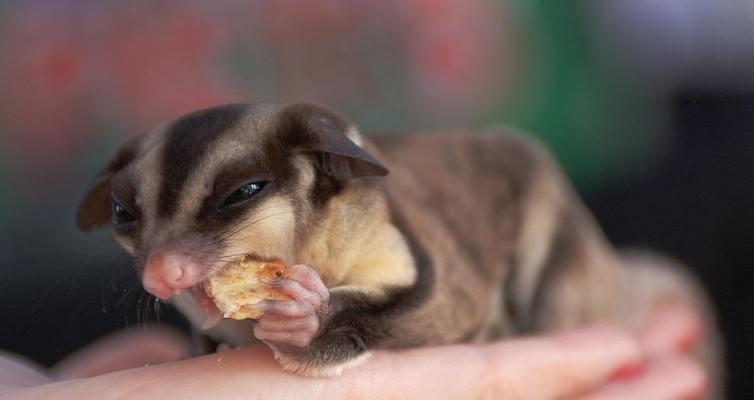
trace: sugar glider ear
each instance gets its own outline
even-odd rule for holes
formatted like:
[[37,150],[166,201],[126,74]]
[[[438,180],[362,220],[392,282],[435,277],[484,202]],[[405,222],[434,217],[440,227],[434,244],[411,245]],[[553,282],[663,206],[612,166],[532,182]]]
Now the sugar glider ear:
[[297,103],[287,107],[281,112],[280,121],[283,138],[298,151],[314,153],[316,157],[316,166],[321,172],[330,175],[339,180],[346,180],[354,178],[387,175],[389,171],[375,158],[356,144],[347,136],[350,132],[357,133],[356,127],[346,119],[337,113],[323,106],[311,103]]
[[79,229],[86,232],[108,225],[111,220],[112,197],[111,196],[111,179],[115,174],[132,162],[135,157],[142,135],[130,139],[119,148],[114,156],[102,170],[97,175],[81,201],[77,212],[76,221]]

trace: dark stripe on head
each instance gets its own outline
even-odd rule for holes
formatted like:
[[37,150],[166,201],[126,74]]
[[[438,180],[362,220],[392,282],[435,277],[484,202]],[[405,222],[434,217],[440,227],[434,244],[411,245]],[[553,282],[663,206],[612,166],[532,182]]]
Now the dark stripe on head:
[[[244,217],[254,212],[268,198],[275,195],[279,190],[274,181],[267,184],[263,190],[247,201],[240,204],[220,208],[219,203],[222,198],[213,196],[205,200],[200,209],[197,219],[200,223],[195,227],[196,231],[209,237],[215,238],[215,240],[221,241],[233,236],[272,215],[271,213],[260,216],[257,220],[251,221],[247,221]],[[242,226],[239,224],[247,224]]]
[[247,104],[231,104],[195,112],[181,118],[169,126],[164,145],[162,164],[162,183],[158,201],[158,216],[167,217],[175,213],[180,193],[192,171],[205,157],[208,149],[213,143],[240,123],[248,108]]
[[[285,181],[292,178],[294,169],[291,164],[291,154],[306,154],[310,157],[316,172],[315,184],[309,194],[309,200],[316,207],[323,207],[329,199],[341,192],[345,185],[345,181],[355,176],[364,176],[383,175],[388,172],[370,155],[354,144],[345,135],[351,127],[350,123],[336,112],[320,105],[299,103],[287,107],[280,112],[274,125],[275,135],[269,135],[264,147],[266,158],[277,179]],[[384,173],[373,172],[382,169]]]
[[326,205],[329,200],[341,192],[345,186],[345,182],[337,180],[324,174],[317,172],[313,185],[309,194],[309,200],[313,206],[321,209]]
[[[304,150],[318,148],[322,141],[321,133],[333,135],[342,135],[348,127],[347,123],[338,116],[319,107],[308,104],[294,104],[281,111],[278,118],[276,129],[278,129],[278,141],[289,147]],[[329,117],[324,120],[320,120],[321,115]]]
[[296,176],[292,164],[291,155],[295,152],[299,152],[316,147],[319,137],[311,132],[307,122],[311,115],[302,107],[295,105],[286,108],[280,112],[271,128],[275,132],[268,132],[262,147],[264,158],[264,167],[270,171],[281,185],[288,183]]
[[[339,116],[325,109],[305,103],[290,106],[281,112],[277,124],[277,135],[267,145],[265,150],[276,159],[275,155],[283,153],[283,150],[303,152],[308,152],[315,169],[315,180],[309,195],[310,202],[316,207],[321,208],[332,197],[343,189],[344,183],[324,174],[319,166],[322,155],[313,150],[323,148],[322,137],[329,135],[343,135],[348,128],[348,124]],[[287,158],[276,163],[291,163]],[[286,164],[282,169],[293,170],[290,166]],[[279,171],[278,175],[282,173],[286,175],[285,171]],[[322,120],[323,114],[328,117]]]
[[[206,233],[216,232],[225,229],[235,222],[240,222],[242,216],[276,189],[275,182],[270,174],[262,168],[258,159],[250,156],[224,166],[215,177],[212,193],[204,200],[197,216],[197,220],[202,222],[196,228]],[[269,182],[261,192],[257,194],[249,201],[231,207],[223,208],[223,203],[230,194],[244,184],[249,182]]]

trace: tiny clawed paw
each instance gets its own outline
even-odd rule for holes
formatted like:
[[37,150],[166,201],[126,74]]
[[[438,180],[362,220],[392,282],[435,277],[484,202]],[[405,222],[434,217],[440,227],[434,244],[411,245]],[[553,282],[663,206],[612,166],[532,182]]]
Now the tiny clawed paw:
[[257,338],[277,347],[289,347],[302,348],[307,347],[319,330],[321,321],[328,308],[329,292],[319,276],[314,269],[307,265],[296,265],[289,268],[283,277],[275,279],[272,283],[275,289],[290,298],[286,300],[268,300],[254,306],[264,313],[254,326],[254,333]]
[[289,331],[316,332],[319,325],[318,320],[314,315],[295,318],[275,316],[276,315],[268,315],[258,321],[256,326],[269,331]]
[[329,291],[322,281],[320,277],[312,267],[304,264],[300,264],[289,267],[284,276],[275,280],[273,285],[277,290],[286,295],[293,300],[300,301],[310,304],[318,311],[328,304],[329,300]]
[[[289,297],[293,301],[302,303],[310,306],[315,310],[320,309],[322,305],[327,303],[327,296],[307,288],[300,283],[294,280],[285,278],[279,278],[273,284],[274,288],[281,293]],[[282,304],[285,300],[278,301]]]
[[290,300],[268,300],[253,306],[264,313],[263,314],[262,318],[269,317],[276,317],[293,318],[304,317],[316,314],[316,309],[314,305],[306,301],[292,299]]
[[277,304],[267,311],[257,322],[254,328],[254,335],[259,339],[274,345],[280,346],[299,347],[307,347],[318,331],[320,324],[319,318],[316,314],[311,306],[300,306],[301,303],[290,301],[277,301]]
[[314,268],[305,264],[299,264],[291,267],[285,273],[284,277],[298,282],[303,286],[312,291],[325,295],[329,292],[326,287],[321,278]]

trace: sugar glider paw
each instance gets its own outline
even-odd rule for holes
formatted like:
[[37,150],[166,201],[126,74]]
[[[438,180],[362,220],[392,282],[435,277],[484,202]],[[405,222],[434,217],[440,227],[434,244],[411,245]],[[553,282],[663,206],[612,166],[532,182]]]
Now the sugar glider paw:
[[307,348],[317,333],[327,313],[329,304],[329,291],[315,270],[310,266],[301,264],[290,267],[283,276],[274,282],[275,289],[288,296],[289,300],[268,300],[256,305],[264,313],[254,326],[254,336],[271,346],[276,353],[288,349],[299,350]]

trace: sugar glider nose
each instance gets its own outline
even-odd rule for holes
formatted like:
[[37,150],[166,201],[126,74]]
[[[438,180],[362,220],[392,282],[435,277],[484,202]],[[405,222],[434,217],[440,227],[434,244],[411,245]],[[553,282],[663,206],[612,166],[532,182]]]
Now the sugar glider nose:
[[162,250],[156,250],[148,256],[143,275],[142,282],[145,290],[161,299],[168,299],[179,292],[182,289],[191,287],[197,284],[203,280],[205,276],[204,269],[189,256],[181,253]]

